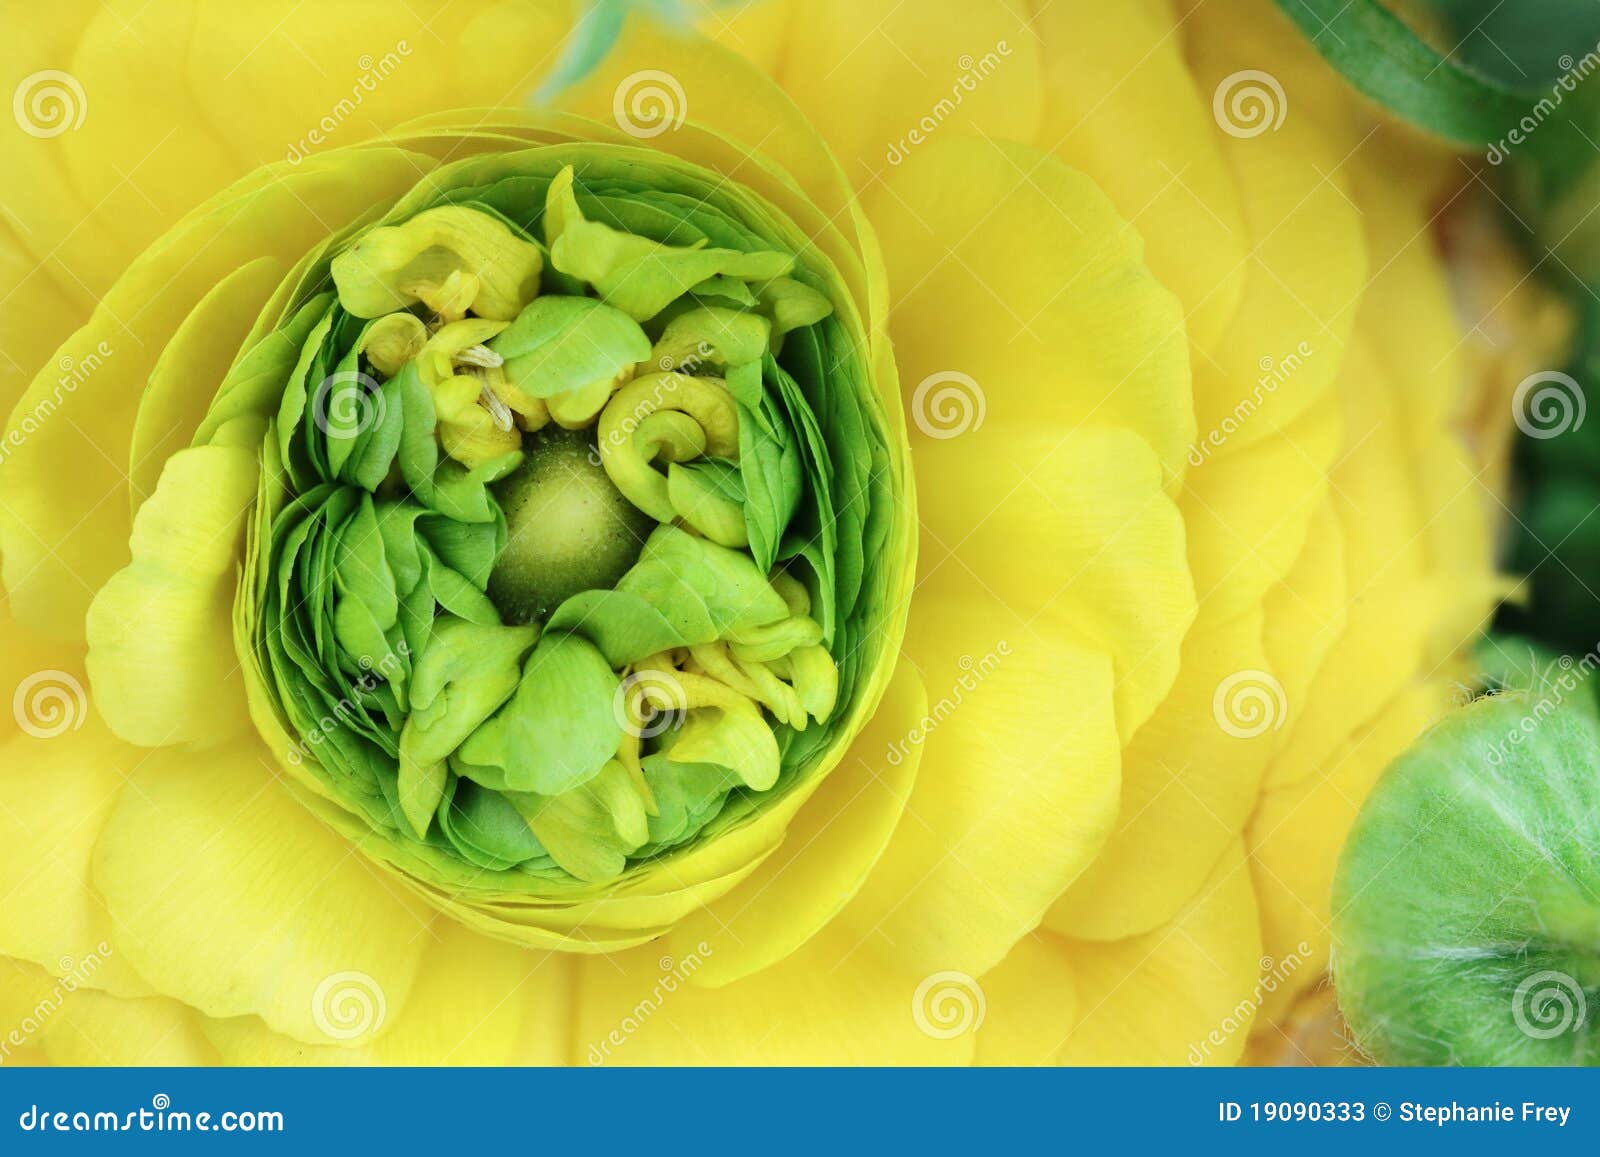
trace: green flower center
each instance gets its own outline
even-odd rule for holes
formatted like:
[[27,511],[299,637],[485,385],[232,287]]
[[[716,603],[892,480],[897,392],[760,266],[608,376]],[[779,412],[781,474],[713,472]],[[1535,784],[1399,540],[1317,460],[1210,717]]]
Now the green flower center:
[[506,622],[518,625],[543,622],[563,601],[584,591],[611,589],[635,563],[656,521],[627,501],[603,469],[594,439],[585,432],[547,428],[524,439],[524,464],[495,487],[495,493],[508,523],[508,540],[489,578],[488,593]]
[[681,191],[682,173],[663,173],[664,190],[638,181],[639,160],[598,166],[585,184],[565,161],[419,199],[345,241],[328,263],[334,292],[309,299],[282,332],[301,352],[274,424],[253,574],[258,605],[251,639],[303,766],[319,788],[386,838],[377,853],[449,893],[564,895],[563,888],[606,883],[732,827],[840,753],[871,673],[894,653],[880,642],[896,614],[880,609],[890,569],[882,560],[894,472],[860,337],[851,338],[821,277],[796,259],[805,242],[792,228],[777,246],[750,222],[782,232],[754,206]]

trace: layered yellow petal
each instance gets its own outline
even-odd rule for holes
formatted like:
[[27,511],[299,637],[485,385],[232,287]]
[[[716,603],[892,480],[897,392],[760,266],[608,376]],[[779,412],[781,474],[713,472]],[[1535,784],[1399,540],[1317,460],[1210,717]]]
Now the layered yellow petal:
[[1025,619],[1048,608],[1113,658],[1119,731],[1125,743],[1165,698],[1178,673],[1180,645],[1195,615],[1195,599],[1186,561],[1184,528],[1175,503],[1164,493],[1162,468],[1147,442],[1126,429],[1053,430],[1007,416],[953,439],[920,438],[915,446],[924,536],[919,559],[923,590],[961,589],[975,576],[981,586]]
[[1275,1019],[1322,974],[1328,964],[1331,883],[1338,855],[1362,802],[1389,762],[1452,704],[1449,684],[1438,681],[1413,685],[1393,699],[1369,725],[1354,732],[1334,750],[1312,776],[1265,791],[1249,826],[1250,868],[1261,909],[1262,933],[1267,956],[1281,960],[1295,954],[1306,962],[1292,980],[1267,997],[1261,1015]]
[[904,812],[921,760],[921,746],[898,746],[927,713],[927,694],[909,663],[901,661],[873,718],[787,828],[782,845],[733,891],[679,923],[663,942],[671,954],[684,957],[703,941],[711,949],[692,981],[715,987],[732,982],[780,962],[807,941],[851,900],[878,862]]
[[26,962],[0,957],[0,1017],[9,1028],[0,1040],[0,1064],[43,1063],[65,1066],[192,1066],[216,1063],[217,1056],[199,1033],[201,1018],[179,1002],[157,997],[125,999],[94,990],[83,978],[94,973],[87,960],[66,976],[56,977]]
[[1223,854],[1198,893],[1171,922],[1140,936],[1109,943],[1075,942],[1071,951],[1081,1016],[1056,1058],[1060,1063],[1088,1065],[1229,1064],[1243,1052],[1256,1007],[1261,948],[1256,901],[1242,845],[1236,842]]
[[[116,740],[92,714],[76,681],[59,679],[34,691],[52,696],[55,708],[47,717],[38,703],[28,720],[32,733],[16,734],[0,748],[0,890],[6,918],[0,924],[0,953],[32,962],[58,976],[76,973],[86,961],[94,961],[81,982],[119,995],[142,996],[151,991],[123,951],[106,906],[90,881],[93,848],[128,779],[142,763],[145,754]],[[53,720],[47,728],[38,725],[45,717]]]
[[923,746],[923,761],[904,817],[876,869],[837,920],[924,974],[953,969],[976,977],[996,966],[1097,853],[1110,832],[1117,809],[1120,761],[1112,701],[1112,664],[1106,654],[1083,643],[1071,624],[1052,611],[1025,621],[988,595],[975,578],[960,590],[925,592],[914,607],[905,650],[928,688],[929,714],[897,746]]
[[1039,43],[1015,5],[1001,0],[925,0],[913,7],[890,0],[826,0],[806,6],[803,18],[792,21],[778,79],[827,139],[855,186],[864,189],[930,140],[965,132],[1024,143],[1033,141],[1039,126],[1041,95]]
[[320,825],[277,781],[264,748],[242,742],[197,756],[166,750],[151,753],[130,771],[128,786],[113,809],[93,853],[93,881],[105,900],[117,949],[157,991],[184,1000],[212,1018],[256,1015],[278,1031],[311,1043],[358,1044],[375,1026],[344,1036],[346,1013],[364,1000],[403,1010],[427,942],[426,921],[418,903],[404,897],[351,846]]
[[[1262,647],[1262,615],[1257,611],[1220,624],[1202,619],[1184,642],[1182,674],[1173,692],[1125,751],[1121,811],[1112,838],[1087,871],[1053,906],[1045,921],[1047,927],[1064,935],[1114,941],[1148,931],[1169,920],[1197,890],[1227,847],[1238,840],[1258,797],[1260,783],[1274,749],[1284,709]],[[1265,713],[1258,719],[1251,715],[1252,704]]]
[[[431,929],[415,986],[403,1008],[382,1007],[383,1024],[375,1024],[370,1039],[357,1047],[305,1043],[272,1031],[256,1016],[206,1022],[204,1033],[227,1065],[320,1065],[459,1066],[557,1063],[568,1052],[572,969],[571,959],[557,953],[531,952],[481,936],[453,922],[440,921]],[[378,1005],[367,1004],[362,1014],[378,1018]]]
[[738,1065],[967,1064],[972,1056],[977,1007],[965,1023],[932,1019],[916,999],[930,997],[923,976],[895,951],[832,925],[782,962],[730,985],[713,989],[694,984],[693,977],[714,952],[709,944],[697,945],[681,957],[662,952],[656,945],[612,956],[582,958],[579,968],[572,1063],[588,1065]]
[[200,209],[135,261],[101,302],[92,319],[57,351],[80,365],[98,359],[71,391],[61,398],[50,366],[36,377],[12,414],[14,418],[52,402],[48,415],[13,453],[0,473],[0,540],[6,585],[16,614],[40,631],[70,639],[83,638],[83,615],[98,586],[127,561],[130,518],[127,472],[133,428],[144,385],[168,340],[219,280],[247,261],[269,254],[291,261],[328,234],[413,184],[422,159],[395,149],[375,148],[343,156],[335,166],[314,159],[297,168],[262,169]]
[[1054,0],[1034,3],[1033,29],[1040,40],[1046,99],[1037,144],[1093,177],[1146,241],[1146,258],[1153,272],[1183,303],[1189,335],[1199,348],[1209,353],[1231,321],[1244,288],[1248,237],[1232,172],[1224,161],[1210,111],[1187,67],[1168,0],[1133,0],[1113,5],[1089,0]]
[[129,547],[133,562],[102,586],[87,614],[88,667],[98,708],[119,737],[148,747],[216,743],[248,728],[244,684],[233,646],[232,609],[244,529],[258,492],[257,425],[246,423],[257,436],[242,445],[221,444],[184,450],[167,459],[158,488],[136,515]]
[[987,1014],[977,1039],[977,1064],[1003,1066],[1049,1064],[1068,1038],[1081,1010],[1078,1002],[1071,942],[1043,928],[1020,939],[1002,963],[982,977]]
[[866,194],[867,211],[879,233],[897,299],[891,326],[912,429],[932,438],[951,438],[988,420],[1007,420],[1064,431],[1084,426],[1123,426],[1152,445],[1169,489],[1175,489],[1194,433],[1190,402],[1189,367],[1181,306],[1144,267],[1142,240],[1090,178],[1032,150],[968,137],[941,134]]

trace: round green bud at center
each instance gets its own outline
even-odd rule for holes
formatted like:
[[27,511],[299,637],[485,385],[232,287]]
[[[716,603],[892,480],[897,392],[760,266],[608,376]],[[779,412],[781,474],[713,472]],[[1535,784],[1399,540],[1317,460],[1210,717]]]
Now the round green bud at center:
[[592,431],[569,431],[550,426],[526,439],[524,463],[494,488],[507,520],[508,539],[489,580],[488,593],[506,622],[517,625],[542,621],[568,597],[586,590],[611,588],[633,566],[655,522],[635,507],[614,487],[600,462]]

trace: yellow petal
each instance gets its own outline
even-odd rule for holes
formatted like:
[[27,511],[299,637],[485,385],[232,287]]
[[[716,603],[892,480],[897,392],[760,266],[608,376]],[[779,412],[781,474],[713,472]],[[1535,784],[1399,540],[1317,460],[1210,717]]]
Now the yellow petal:
[[[89,685],[82,666],[83,651],[80,645],[51,640],[27,629],[13,618],[10,602],[0,590],[0,742],[17,733],[25,722],[36,728],[52,729],[61,721],[54,716],[55,707],[72,701]],[[82,719],[81,715],[66,719],[68,727]],[[64,700],[59,693],[64,689],[69,693]]]
[[1109,656],[1082,643],[1069,624],[1050,611],[1026,622],[974,583],[917,600],[904,652],[919,668],[930,702],[927,718],[895,742],[898,751],[921,745],[924,757],[904,819],[862,890],[836,921],[923,975],[950,969],[978,977],[997,965],[1100,849],[1111,829],[1117,808],[1119,753],[1114,719]]
[[1057,1058],[1061,1063],[1087,1065],[1228,1064],[1237,1058],[1245,1046],[1258,995],[1261,942],[1256,903],[1242,846],[1236,842],[1225,852],[1198,893],[1171,922],[1140,936],[1105,944],[1078,942],[1071,947],[1082,1015]]
[[132,437],[129,470],[135,512],[156,488],[166,459],[189,445],[211,402],[215,389],[196,386],[200,383],[220,383],[243,348],[257,318],[283,278],[287,267],[277,259],[267,257],[247,263],[217,282],[179,327],[154,367],[140,403]]
[[24,714],[35,734],[16,734],[0,750],[0,870],[0,896],[5,896],[5,918],[0,923],[0,952],[39,964],[56,976],[82,972],[81,983],[122,995],[143,996],[151,991],[124,954],[103,901],[89,883],[93,848],[130,773],[143,760],[143,753],[116,740],[90,712],[80,683],[59,671],[56,678],[34,685],[31,714]]
[[[1181,504],[1189,534],[1189,557],[1199,603],[1219,620],[1255,609],[1267,592],[1282,581],[1302,552],[1310,523],[1327,490],[1327,473],[1339,451],[1344,416],[1339,397],[1330,393],[1292,426],[1271,439],[1238,446],[1223,432],[1223,448],[1205,456],[1189,471]],[[1241,431],[1254,417],[1232,427],[1222,426],[1215,429]],[[1207,446],[1209,435],[1203,434],[1199,446]]]
[[965,1026],[934,1020],[916,1001],[923,978],[882,944],[866,943],[831,926],[787,960],[723,988],[694,985],[693,976],[715,952],[708,943],[675,957],[652,945],[609,957],[583,957],[580,966],[572,1063],[588,1065],[752,1065],[967,1064],[972,1056],[977,1004]]
[[924,0],[913,8],[887,0],[826,0],[806,7],[803,18],[793,21],[779,74],[786,90],[822,131],[858,189],[934,137],[971,133],[1030,143],[1038,130],[1041,98],[1038,40],[1014,5],[998,0]]
[[1157,277],[1182,300],[1191,339],[1206,352],[1213,347],[1236,311],[1244,284],[1248,236],[1233,179],[1217,141],[1208,97],[1203,101],[1184,60],[1170,5],[1161,0],[1140,0],[1112,5],[1092,0],[1058,0],[1035,8],[1034,28],[1042,43],[1046,100],[1038,145],[1092,176],[1146,241],[1146,260]]
[[749,59],[770,74],[774,73],[783,57],[794,12],[792,0],[765,0],[761,3],[727,6],[715,0],[692,0],[698,15],[697,26],[704,35]]
[[[59,287],[25,246],[8,221],[0,215],[0,285],[7,288],[6,310],[0,311],[0,359],[0,414],[8,414],[37,371],[43,366],[51,353],[88,317],[90,304]],[[57,373],[70,380],[72,366],[57,366]],[[0,441],[0,462],[11,448]]]
[[904,811],[921,759],[921,747],[900,751],[893,745],[927,713],[926,693],[909,663],[901,662],[870,722],[788,827],[783,845],[734,891],[679,924],[664,942],[671,954],[683,957],[703,941],[712,949],[693,978],[695,984],[721,986],[762,970],[793,953],[840,911],[857,892],[878,861]]
[[[1270,437],[1294,423],[1326,393],[1334,381],[1368,272],[1359,211],[1349,197],[1349,176],[1342,167],[1354,142],[1311,112],[1330,71],[1271,3],[1247,0],[1250,16],[1200,5],[1183,24],[1198,91],[1213,102],[1212,132],[1232,170],[1248,234],[1244,292],[1232,323],[1209,357],[1196,363],[1196,416],[1202,431],[1218,428],[1247,399],[1256,399],[1264,377],[1271,384],[1268,396],[1230,438],[1237,447]],[[1286,65],[1309,58],[1311,65],[1291,72]],[[1298,353],[1292,373],[1281,370]]]
[[[304,1043],[272,1031],[256,1016],[206,1022],[203,1031],[227,1065],[495,1065],[554,1063],[569,1052],[569,1011],[572,995],[570,958],[554,953],[528,951],[483,937],[451,921],[435,922],[416,983],[403,1009],[391,1009],[385,1001],[379,1036],[355,1048]],[[377,1016],[377,1005],[371,1004],[366,1015]]]
[[345,1038],[345,1014],[364,992],[398,1012],[404,1007],[426,942],[425,919],[417,903],[404,898],[349,845],[317,823],[269,771],[266,750],[243,743],[197,757],[166,751],[152,753],[135,768],[94,849],[93,877],[111,915],[114,944],[153,987],[216,1018],[256,1014],[277,1030],[307,1042],[357,1043],[374,1025]]
[[1144,266],[1141,240],[1096,185],[1082,174],[1024,147],[943,134],[918,151],[865,196],[868,212],[879,231],[891,281],[900,290],[891,326],[912,428],[929,438],[950,438],[990,417],[1064,430],[1086,425],[1123,426],[1151,444],[1163,468],[1164,483],[1174,489],[1194,435],[1187,349],[1181,307]]
[[[1184,643],[1181,675],[1173,691],[1125,751],[1121,812],[1113,835],[1097,859],[1049,911],[1046,926],[1064,935],[1113,941],[1146,932],[1174,918],[1182,905],[1199,890],[1219,857],[1240,836],[1258,796],[1260,782],[1274,750],[1286,704],[1274,686],[1262,647],[1262,617],[1259,611],[1219,624],[1204,615]],[[1252,702],[1264,712],[1258,719],[1247,712]]]
[[[335,165],[314,158],[297,167],[257,172],[204,206],[136,260],[105,297],[92,319],[57,351],[80,367],[98,359],[65,396],[57,397],[56,370],[48,365],[26,391],[14,416],[49,406],[49,414],[0,469],[0,539],[6,586],[17,614],[43,633],[81,640],[84,612],[96,589],[127,561],[130,512],[125,472],[137,409],[155,361],[185,318],[222,278],[253,258],[270,255],[290,262],[328,234],[413,184],[425,159],[393,149],[375,148],[344,154]],[[216,384],[201,381],[190,387],[212,393]]]
[[1049,1064],[1067,1039],[1080,1013],[1073,967],[1073,943],[1042,928],[1020,940],[1000,965],[983,976],[981,984],[986,998],[986,1017],[977,1038],[977,1064],[1004,1066]]
[[1195,615],[1195,598],[1186,560],[1184,529],[1175,504],[1163,491],[1162,467],[1147,443],[1127,429],[1087,429],[1062,433],[1005,416],[951,440],[925,439],[915,449],[924,536],[919,561],[924,589],[936,591],[970,582],[970,575],[1024,619],[1048,607],[1114,659],[1118,730],[1126,742],[1168,693],[1178,672],[1180,644]]
[[1255,889],[1260,902],[1263,939],[1267,954],[1277,960],[1296,954],[1306,961],[1292,981],[1267,997],[1262,1016],[1276,1018],[1298,994],[1316,982],[1328,963],[1331,883],[1338,855],[1362,802],[1389,762],[1450,706],[1449,684],[1437,682],[1411,686],[1386,706],[1370,726],[1358,730],[1336,748],[1314,774],[1290,785],[1265,791],[1247,832]]
[[215,1063],[215,1055],[198,1032],[200,1018],[180,1003],[156,997],[128,999],[93,990],[93,962],[87,959],[66,975],[56,976],[26,962],[0,956],[0,1017],[8,1028],[0,1041],[0,1064],[30,1063],[75,1066],[108,1065],[136,1066],[199,1065]]
[[86,621],[89,650],[87,664],[99,709],[114,732],[129,742],[149,747],[216,743],[248,728],[244,686],[233,645],[232,609],[245,523],[256,499],[258,476],[256,450],[250,446],[216,445],[183,450],[168,458],[157,489],[137,513],[130,542],[133,561],[104,585],[91,606]]
[[1290,718],[1298,716],[1310,700],[1311,680],[1344,630],[1348,620],[1348,591],[1345,568],[1343,529],[1332,501],[1324,500],[1312,518],[1301,555],[1279,585],[1269,592],[1264,604],[1264,643],[1271,668],[1282,686]]

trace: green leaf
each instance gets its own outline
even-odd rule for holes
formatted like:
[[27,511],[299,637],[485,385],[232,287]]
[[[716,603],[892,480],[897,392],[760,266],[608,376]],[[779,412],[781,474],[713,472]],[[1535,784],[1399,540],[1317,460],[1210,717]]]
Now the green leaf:
[[1482,147],[1500,140],[1540,97],[1512,89],[1483,74],[1474,72],[1433,49],[1377,0],[1275,0],[1279,8],[1302,30],[1322,56],[1361,92],[1422,129],[1457,143]]

